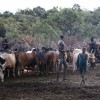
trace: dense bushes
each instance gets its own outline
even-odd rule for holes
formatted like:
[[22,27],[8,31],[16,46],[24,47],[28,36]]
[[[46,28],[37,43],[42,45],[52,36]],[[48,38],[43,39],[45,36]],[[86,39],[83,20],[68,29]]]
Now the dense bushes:
[[[98,37],[100,33],[100,8],[97,9],[93,11],[85,11],[81,9],[79,5],[75,4],[72,8],[66,8],[62,9],[57,7],[55,7],[47,11],[44,9],[40,7],[37,7],[32,9],[28,9],[20,10],[18,11],[14,14],[8,11],[5,11],[2,15],[0,12],[0,37],[4,37],[8,38],[9,41],[15,40],[20,38],[20,37],[26,41],[31,46],[35,46],[39,45],[43,46],[44,45],[49,46],[54,44],[55,45],[58,39],[58,38],[55,33],[55,32],[59,35],[63,33],[67,38],[66,38],[67,40],[69,36],[72,41],[70,42],[66,41],[68,45],[71,45],[76,42],[73,42],[74,40],[77,41],[77,39],[79,40],[86,39],[90,38],[92,36],[96,36]],[[48,25],[46,24],[47,22],[48,24]],[[50,25],[50,27],[47,26]],[[72,38],[74,39],[71,39]]]

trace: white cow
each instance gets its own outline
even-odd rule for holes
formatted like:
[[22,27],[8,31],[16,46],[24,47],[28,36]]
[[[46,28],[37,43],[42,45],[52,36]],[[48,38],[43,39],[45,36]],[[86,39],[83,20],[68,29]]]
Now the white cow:
[[[74,72],[77,68],[76,64],[78,57],[79,54],[82,53],[82,49],[75,49],[73,52],[73,70]],[[89,53],[87,50],[86,53],[88,56],[88,60],[87,64],[89,65],[89,63],[92,63],[90,64],[95,63],[95,58],[94,53]]]
[[[10,74],[9,69],[12,68],[13,70],[13,76],[15,76],[15,70],[16,60],[15,53],[10,53],[12,54],[6,53],[4,53],[0,55],[0,60],[1,58],[0,63],[0,67],[1,65],[0,70],[0,76],[2,77],[2,81],[4,81],[4,74],[3,72],[7,67],[8,71],[8,78],[9,76],[9,72]],[[5,62],[3,64],[2,61],[4,58]]]
[[74,48],[73,54],[82,53],[82,49],[80,49],[76,48],[75,50]]
[[75,53],[77,54],[73,54],[73,71],[77,70],[77,68],[76,64],[78,57],[79,53]]

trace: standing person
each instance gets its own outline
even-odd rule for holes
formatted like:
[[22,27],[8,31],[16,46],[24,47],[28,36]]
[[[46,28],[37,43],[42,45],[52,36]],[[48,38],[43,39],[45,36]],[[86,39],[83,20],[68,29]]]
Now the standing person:
[[85,81],[84,76],[86,72],[87,66],[88,55],[86,53],[86,48],[83,48],[82,51],[82,53],[79,53],[78,58],[76,63],[77,67],[78,70],[81,76],[81,81],[80,85],[84,84],[85,86]]
[[59,75],[61,70],[62,64],[64,65],[63,74],[63,80],[65,80],[65,78],[67,66],[65,55],[66,50],[65,49],[66,46],[63,40],[64,38],[63,34],[62,36],[61,34],[60,39],[58,42],[58,47],[59,53],[58,64],[57,77],[57,81],[59,81]]
[[91,40],[89,44],[90,48],[89,46],[89,52],[92,52],[90,51],[94,52],[96,48],[96,40],[95,42],[94,37],[91,37]]
[[7,39],[4,39],[2,42],[2,49],[5,51],[9,50],[9,43]]

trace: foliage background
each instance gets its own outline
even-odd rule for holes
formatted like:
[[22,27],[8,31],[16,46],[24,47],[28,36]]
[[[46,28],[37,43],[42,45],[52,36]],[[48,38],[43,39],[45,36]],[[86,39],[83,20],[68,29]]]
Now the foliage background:
[[[37,47],[41,48],[42,46],[55,47],[55,48],[57,47],[56,44],[58,40],[59,39],[55,33],[50,27],[51,27],[55,30],[58,35],[63,34],[65,35],[65,40],[67,45],[70,46],[76,46],[76,43],[80,41],[86,40],[87,42],[92,36],[96,37],[100,37],[100,7],[99,7],[93,11],[82,10],[78,4],[74,4],[72,8],[66,8],[62,9],[57,7],[55,7],[51,9],[46,11],[44,8],[42,8],[39,6],[35,8],[31,9],[27,8],[23,10],[22,9],[18,10],[14,15],[12,12],[6,11],[4,13],[0,13],[0,40],[2,41],[3,38],[7,38],[10,42],[12,47],[16,42],[16,41],[23,40],[28,43],[31,47]],[[50,26],[49,28],[48,26],[49,24]]]

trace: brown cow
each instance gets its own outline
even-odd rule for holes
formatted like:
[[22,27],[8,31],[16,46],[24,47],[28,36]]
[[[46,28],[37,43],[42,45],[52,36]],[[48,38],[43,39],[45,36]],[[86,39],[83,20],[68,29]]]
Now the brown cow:
[[68,50],[67,52],[66,50],[67,58],[66,60],[70,65],[73,61],[73,53]]
[[47,71],[54,72],[56,70],[56,66],[59,54],[59,51],[48,51],[47,54],[47,59],[48,57],[47,62]]
[[46,70],[47,62],[47,54],[46,56],[47,51],[41,50],[37,50],[35,57],[35,59],[34,59],[36,62],[38,70],[40,75],[42,75],[46,74]]
[[[18,52],[16,55],[17,63],[19,73],[20,72],[22,71],[23,73],[24,69],[30,69],[31,68],[33,70],[36,63],[34,59],[34,58],[36,54],[36,53],[37,52],[33,51],[29,53],[21,51],[22,52]],[[18,74],[20,75],[21,73]]]

